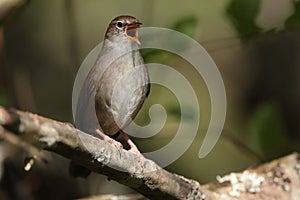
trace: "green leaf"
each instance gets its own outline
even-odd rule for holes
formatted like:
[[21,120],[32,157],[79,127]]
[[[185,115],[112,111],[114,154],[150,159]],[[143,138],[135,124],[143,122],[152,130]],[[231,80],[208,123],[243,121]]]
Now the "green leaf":
[[185,34],[193,38],[194,37],[195,37],[196,32],[198,24],[198,21],[196,17],[194,16],[187,16],[182,18],[176,22],[175,23],[172,27],[172,29],[173,29],[180,32]]
[[287,152],[292,149],[288,146],[288,140],[284,133],[285,133],[284,125],[281,116],[280,112],[278,108],[275,104],[265,103],[258,107],[257,108],[254,113],[250,119],[250,135],[252,142],[256,143],[258,148],[260,149],[267,159],[274,158]]
[[294,0],[294,10],[295,10],[293,14],[286,20],[285,25],[286,27],[291,29],[300,30],[300,2],[298,0]]
[[255,21],[259,11],[261,1],[259,0],[231,0],[231,1],[228,6],[226,11],[229,17],[235,28],[238,32],[241,38],[245,40],[249,39],[253,36],[260,32],[261,29],[258,27]]
[[1,90],[0,91],[0,105],[7,106],[8,104],[7,98],[5,97]]
[[164,63],[169,57],[170,53],[167,52],[162,50],[156,49],[143,49],[141,52],[142,56],[144,59],[145,63],[153,63],[151,62],[160,63]]

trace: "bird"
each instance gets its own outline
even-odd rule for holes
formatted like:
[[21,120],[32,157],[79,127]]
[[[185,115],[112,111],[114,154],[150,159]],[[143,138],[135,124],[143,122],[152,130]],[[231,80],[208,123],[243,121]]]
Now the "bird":
[[95,135],[100,136],[105,140],[113,144],[119,149],[123,149],[122,144],[115,140],[119,135],[123,137],[130,147],[129,151],[140,156],[141,154],[137,147],[123,130],[131,123],[138,113],[149,93],[150,87],[148,70],[141,55],[139,50],[140,42],[138,38],[138,29],[142,23],[135,17],[127,15],[122,15],[113,19],[108,26],[105,35],[102,48],[97,58],[95,63],[89,72],[84,82],[79,95],[75,117],[75,126],[82,131]]

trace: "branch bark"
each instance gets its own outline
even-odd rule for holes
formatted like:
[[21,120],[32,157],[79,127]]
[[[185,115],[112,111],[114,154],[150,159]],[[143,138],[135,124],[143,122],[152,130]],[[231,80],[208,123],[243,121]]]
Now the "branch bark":
[[107,176],[112,179],[133,189],[151,199],[225,199],[273,199],[269,196],[279,199],[296,199],[300,197],[300,156],[296,153],[284,158],[279,159],[261,166],[257,168],[248,170],[242,173],[232,173],[229,177],[219,178],[219,182],[215,182],[202,186],[198,182],[164,170],[152,161],[146,158],[142,163],[139,157],[125,150],[119,150],[113,145],[86,133],[80,131],[70,124],[56,121],[33,114],[28,112],[24,112],[13,109],[7,109],[0,106],[0,127],[3,127],[0,132],[12,132],[18,135],[22,140],[39,148],[57,153],[93,171]]
[[76,129],[70,123],[64,123],[45,118],[37,115],[12,109],[8,110],[0,106],[0,125],[12,132],[16,133],[25,140],[36,147],[57,153],[93,171],[107,176],[111,179],[128,186],[147,197],[153,199],[187,199],[193,196],[200,199],[205,193],[200,187],[199,183],[193,180],[190,180],[178,175],[168,172],[157,165],[152,161],[146,158],[142,164],[139,157],[125,150],[119,150],[113,145]]

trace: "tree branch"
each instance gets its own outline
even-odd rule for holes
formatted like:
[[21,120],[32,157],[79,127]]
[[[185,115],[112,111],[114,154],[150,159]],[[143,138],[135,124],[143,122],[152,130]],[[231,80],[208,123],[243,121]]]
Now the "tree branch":
[[0,125],[9,130],[16,133],[25,140],[37,147],[57,153],[93,171],[107,176],[111,179],[128,186],[147,197],[153,199],[186,199],[193,196],[199,198],[204,195],[199,183],[193,180],[190,180],[178,175],[168,172],[157,165],[152,161],[147,159],[141,164],[139,157],[125,150],[119,150],[113,145],[74,128],[73,125],[52,120],[30,113],[19,111],[12,109],[8,110],[0,106]]
[[24,112],[13,109],[6,109],[0,106],[0,136],[6,131],[15,133],[25,141],[39,148],[54,152],[63,156],[93,171],[107,176],[111,179],[128,186],[147,197],[151,199],[210,199],[214,200],[221,199],[297,199],[300,195],[300,158],[299,154],[293,154],[258,167],[254,169],[247,170],[242,173],[233,173],[222,178],[219,176],[218,181],[202,186],[197,182],[169,172],[163,169],[147,158],[141,163],[139,157],[125,150],[119,150],[113,145],[74,128],[74,126],[68,123],[64,123],[45,118],[32,113]]

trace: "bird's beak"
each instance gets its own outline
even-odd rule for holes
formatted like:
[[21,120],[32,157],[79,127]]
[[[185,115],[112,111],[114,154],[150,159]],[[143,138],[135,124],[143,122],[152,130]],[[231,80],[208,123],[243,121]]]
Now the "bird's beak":
[[125,32],[127,37],[133,41],[139,44],[140,46],[140,41],[138,39],[138,28],[143,24],[139,22],[135,22],[137,23],[130,24],[125,27]]

